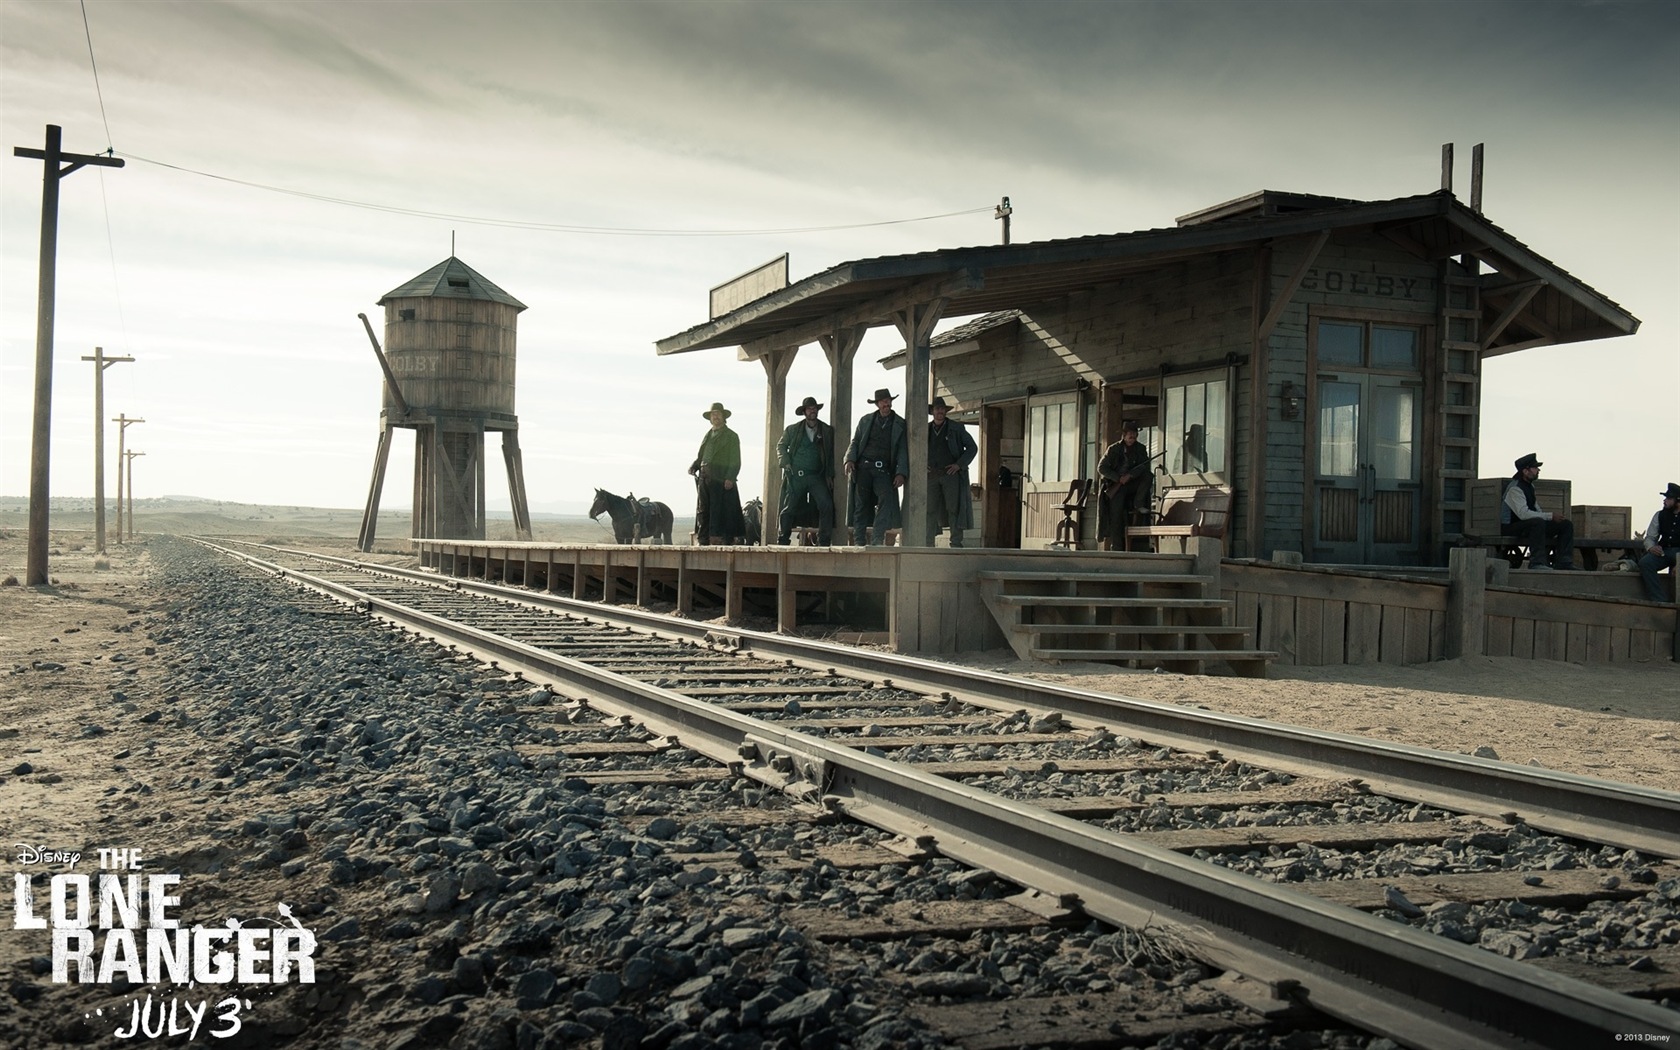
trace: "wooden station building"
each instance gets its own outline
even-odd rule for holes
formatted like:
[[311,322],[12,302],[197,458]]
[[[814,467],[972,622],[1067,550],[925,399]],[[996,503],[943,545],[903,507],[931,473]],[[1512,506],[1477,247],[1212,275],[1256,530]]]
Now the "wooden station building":
[[[1443,191],[1371,202],[1265,191],[1185,216],[1172,228],[856,260],[790,284],[785,257],[713,290],[710,321],[656,343],[660,355],[731,347],[766,370],[765,449],[773,449],[788,418],[786,375],[800,348],[817,342],[831,365],[829,420],[846,437],[869,407],[853,387],[853,359],[869,327],[894,325],[905,348],[886,361],[906,367],[899,405],[912,430],[900,547],[587,546],[424,539],[415,544],[424,565],[448,576],[515,583],[584,600],[671,603],[681,615],[772,616],[778,630],[842,624],[903,652],[946,652],[1010,646],[1022,658],[1264,675],[1268,664],[1412,663],[1478,654],[1606,662],[1680,659],[1680,606],[1646,602],[1632,573],[1524,573],[1457,541],[1478,527],[1482,361],[1497,354],[1634,333],[1638,319]],[[1084,513],[1078,537],[1057,536],[1071,482],[1095,477],[1099,454],[1136,419],[1157,467],[1157,490],[1194,488],[1228,501],[1223,536],[1189,535],[1180,551],[1095,552],[1096,514]],[[926,550],[925,406],[936,393],[976,427],[981,459],[971,473],[979,509],[965,550]],[[765,538],[777,536],[780,473],[772,455],[764,465]],[[1505,474],[1513,450],[1490,450],[1489,473]],[[836,486],[837,524],[846,523],[846,485]],[[940,319],[968,319],[935,337]]]
[[[800,347],[817,342],[833,369],[827,407],[836,430],[845,436],[868,407],[852,388],[853,357],[868,327],[895,325],[906,347],[893,360],[907,367],[899,407],[916,435],[935,393],[953,405],[956,418],[977,422],[981,456],[974,469],[980,547],[1042,547],[1052,539],[1071,480],[1096,476],[1096,461],[1127,419],[1137,420],[1156,462],[1158,492],[1171,485],[1221,486],[1233,494],[1225,553],[1250,558],[1298,550],[1307,562],[1376,565],[1445,565],[1447,550],[1469,530],[1469,492],[1480,471],[1481,369],[1485,358],[1542,346],[1633,334],[1638,319],[1444,190],[1374,202],[1266,190],[1189,214],[1170,228],[862,259],[714,305],[712,320],[656,342],[659,355],[732,347],[767,370],[766,447],[772,449],[787,419],[786,374]],[[925,441],[912,440],[902,543],[920,544],[926,521]],[[772,459],[763,470],[766,514],[778,507],[779,474]],[[1489,470],[1502,474],[1518,450],[1490,450]],[[1097,515],[1086,514],[1081,546],[1094,545]],[[974,319],[934,337],[940,319]],[[844,491],[836,493],[837,523],[845,523]],[[1019,487],[1001,486],[1004,467]]]

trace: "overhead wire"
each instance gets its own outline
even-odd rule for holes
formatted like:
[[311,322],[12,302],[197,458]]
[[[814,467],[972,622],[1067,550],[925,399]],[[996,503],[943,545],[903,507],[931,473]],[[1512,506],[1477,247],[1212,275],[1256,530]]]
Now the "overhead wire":
[[[123,334],[124,350],[128,349],[128,337],[121,293],[108,200],[103,169],[99,168],[99,183],[113,286],[113,296],[118,317],[119,329]],[[103,125],[106,133],[107,148],[104,152],[108,155],[115,156],[114,144],[103,96],[85,0],[81,0],[80,5],[92,72]]]
[[123,152],[124,159],[214,180],[294,197],[379,212],[483,226],[590,235],[619,236],[706,237],[786,235],[830,232],[905,224],[989,212],[992,205],[931,215],[855,223],[800,227],[747,229],[705,228],[645,228],[596,226],[454,214],[351,199],[263,183],[199,170]]

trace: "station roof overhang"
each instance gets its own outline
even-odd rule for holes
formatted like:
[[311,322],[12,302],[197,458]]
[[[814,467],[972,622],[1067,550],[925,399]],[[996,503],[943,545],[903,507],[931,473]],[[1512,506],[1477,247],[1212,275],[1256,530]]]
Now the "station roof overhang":
[[[1633,334],[1641,323],[1633,315],[1443,191],[1375,203],[1262,192],[1187,216],[1178,227],[1007,245],[947,249],[845,262],[761,297],[712,320],[655,342],[659,356],[734,346],[747,359],[792,346],[800,346],[848,327],[890,325],[895,310],[943,298],[946,319],[1027,308],[1195,258],[1264,247],[1280,240],[1360,228],[1378,233],[1421,258],[1473,257],[1496,272],[1482,275],[1482,353],[1490,356],[1540,346]],[[1292,201],[1298,211],[1263,207],[1267,199]]]

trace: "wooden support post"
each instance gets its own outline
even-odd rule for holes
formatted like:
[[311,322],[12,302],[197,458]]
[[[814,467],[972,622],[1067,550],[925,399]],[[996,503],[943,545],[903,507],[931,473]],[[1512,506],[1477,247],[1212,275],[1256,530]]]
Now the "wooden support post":
[[763,470],[761,528],[760,545],[772,544],[780,534],[781,472],[776,451],[783,430],[787,422],[786,403],[787,376],[798,351],[798,345],[764,353],[759,359],[767,375],[766,408],[764,431],[765,462]]
[[691,617],[693,606],[693,583],[689,560],[689,553],[685,551],[678,552],[676,615],[683,617]]
[[1193,572],[1204,579],[1204,597],[1219,598],[1221,591],[1221,563],[1223,555],[1223,544],[1219,539],[1207,536],[1187,537],[1186,549],[1193,559]]
[[586,593],[585,571],[581,551],[574,551],[573,558],[572,594],[574,600],[584,600]]
[[726,556],[725,587],[725,621],[732,624],[738,622],[743,612],[743,595],[735,565],[736,557],[733,552]]
[[844,545],[851,516],[850,487],[844,468],[844,457],[859,413],[854,402],[853,383],[853,365],[856,353],[867,330],[865,325],[836,328],[833,333],[818,338],[831,368],[831,381],[828,404],[829,420],[835,432],[833,472],[835,490],[832,494],[834,509],[835,541]]
[[790,582],[790,575],[788,570],[789,558],[788,553],[782,553],[778,559],[777,590],[777,633],[792,634],[797,626],[797,611],[796,592]]
[[646,608],[651,602],[651,583],[650,574],[647,564],[647,551],[637,548],[635,601],[636,605]]
[[[502,432],[502,449],[508,477],[511,507],[517,538],[523,541],[531,541],[532,531],[523,471],[522,455],[516,429],[511,429]],[[481,516],[483,511],[481,494]]]
[[926,547],[929,508],[927,468],[927,406],[931,399],[931,332],[941,316],[947,299],[938,298],[928,302],[916,304],[894,313],[894,321],[905,342],[907,363],[902,415],[906,422],[910,472],[900,496],[902,509],[901,547]]
[[357,550],[366,553],[373,549],[377,527],[377,518],[393,432],[393,427],[382,417],[370,489],[359,534]]
[[1449,550],[1449,585],[1446,614],[1445,656],[1449,659],[1482,655],[1485,651],[1486,611],[1486,551],[1480,548],[1459,547]]

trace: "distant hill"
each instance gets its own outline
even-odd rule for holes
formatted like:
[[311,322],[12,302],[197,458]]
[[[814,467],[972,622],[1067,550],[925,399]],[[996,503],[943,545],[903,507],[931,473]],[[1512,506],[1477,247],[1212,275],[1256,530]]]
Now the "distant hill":
[[[283,505],[254,505],[189,496],[168,496],[134,500],[134,518],[139,533],[222,536],[252,538],[355,537],[361,529],[361,508],[324,508]],[[605,514],[596,522],[580,511],[576,513],[532,512],[533,539],[569,543],[611,542],[611,524]],[[49,504],[49,530],[91,530],[96,522],[92,497],[54,497]],[[411,535],[411,513],[406,509],[380,511],[376,537],[380,546],[405,540]],[[0,529],[13,530],[28,528],[28,497],[0,496]],[[487,513],[486,535],[490,539],[515,539],[510,513]],[[115,535],[115,497],[109,500],[106,518],[108,534]],[[685,536],[692,530],[692,516],[676,519],[676,533]]]

